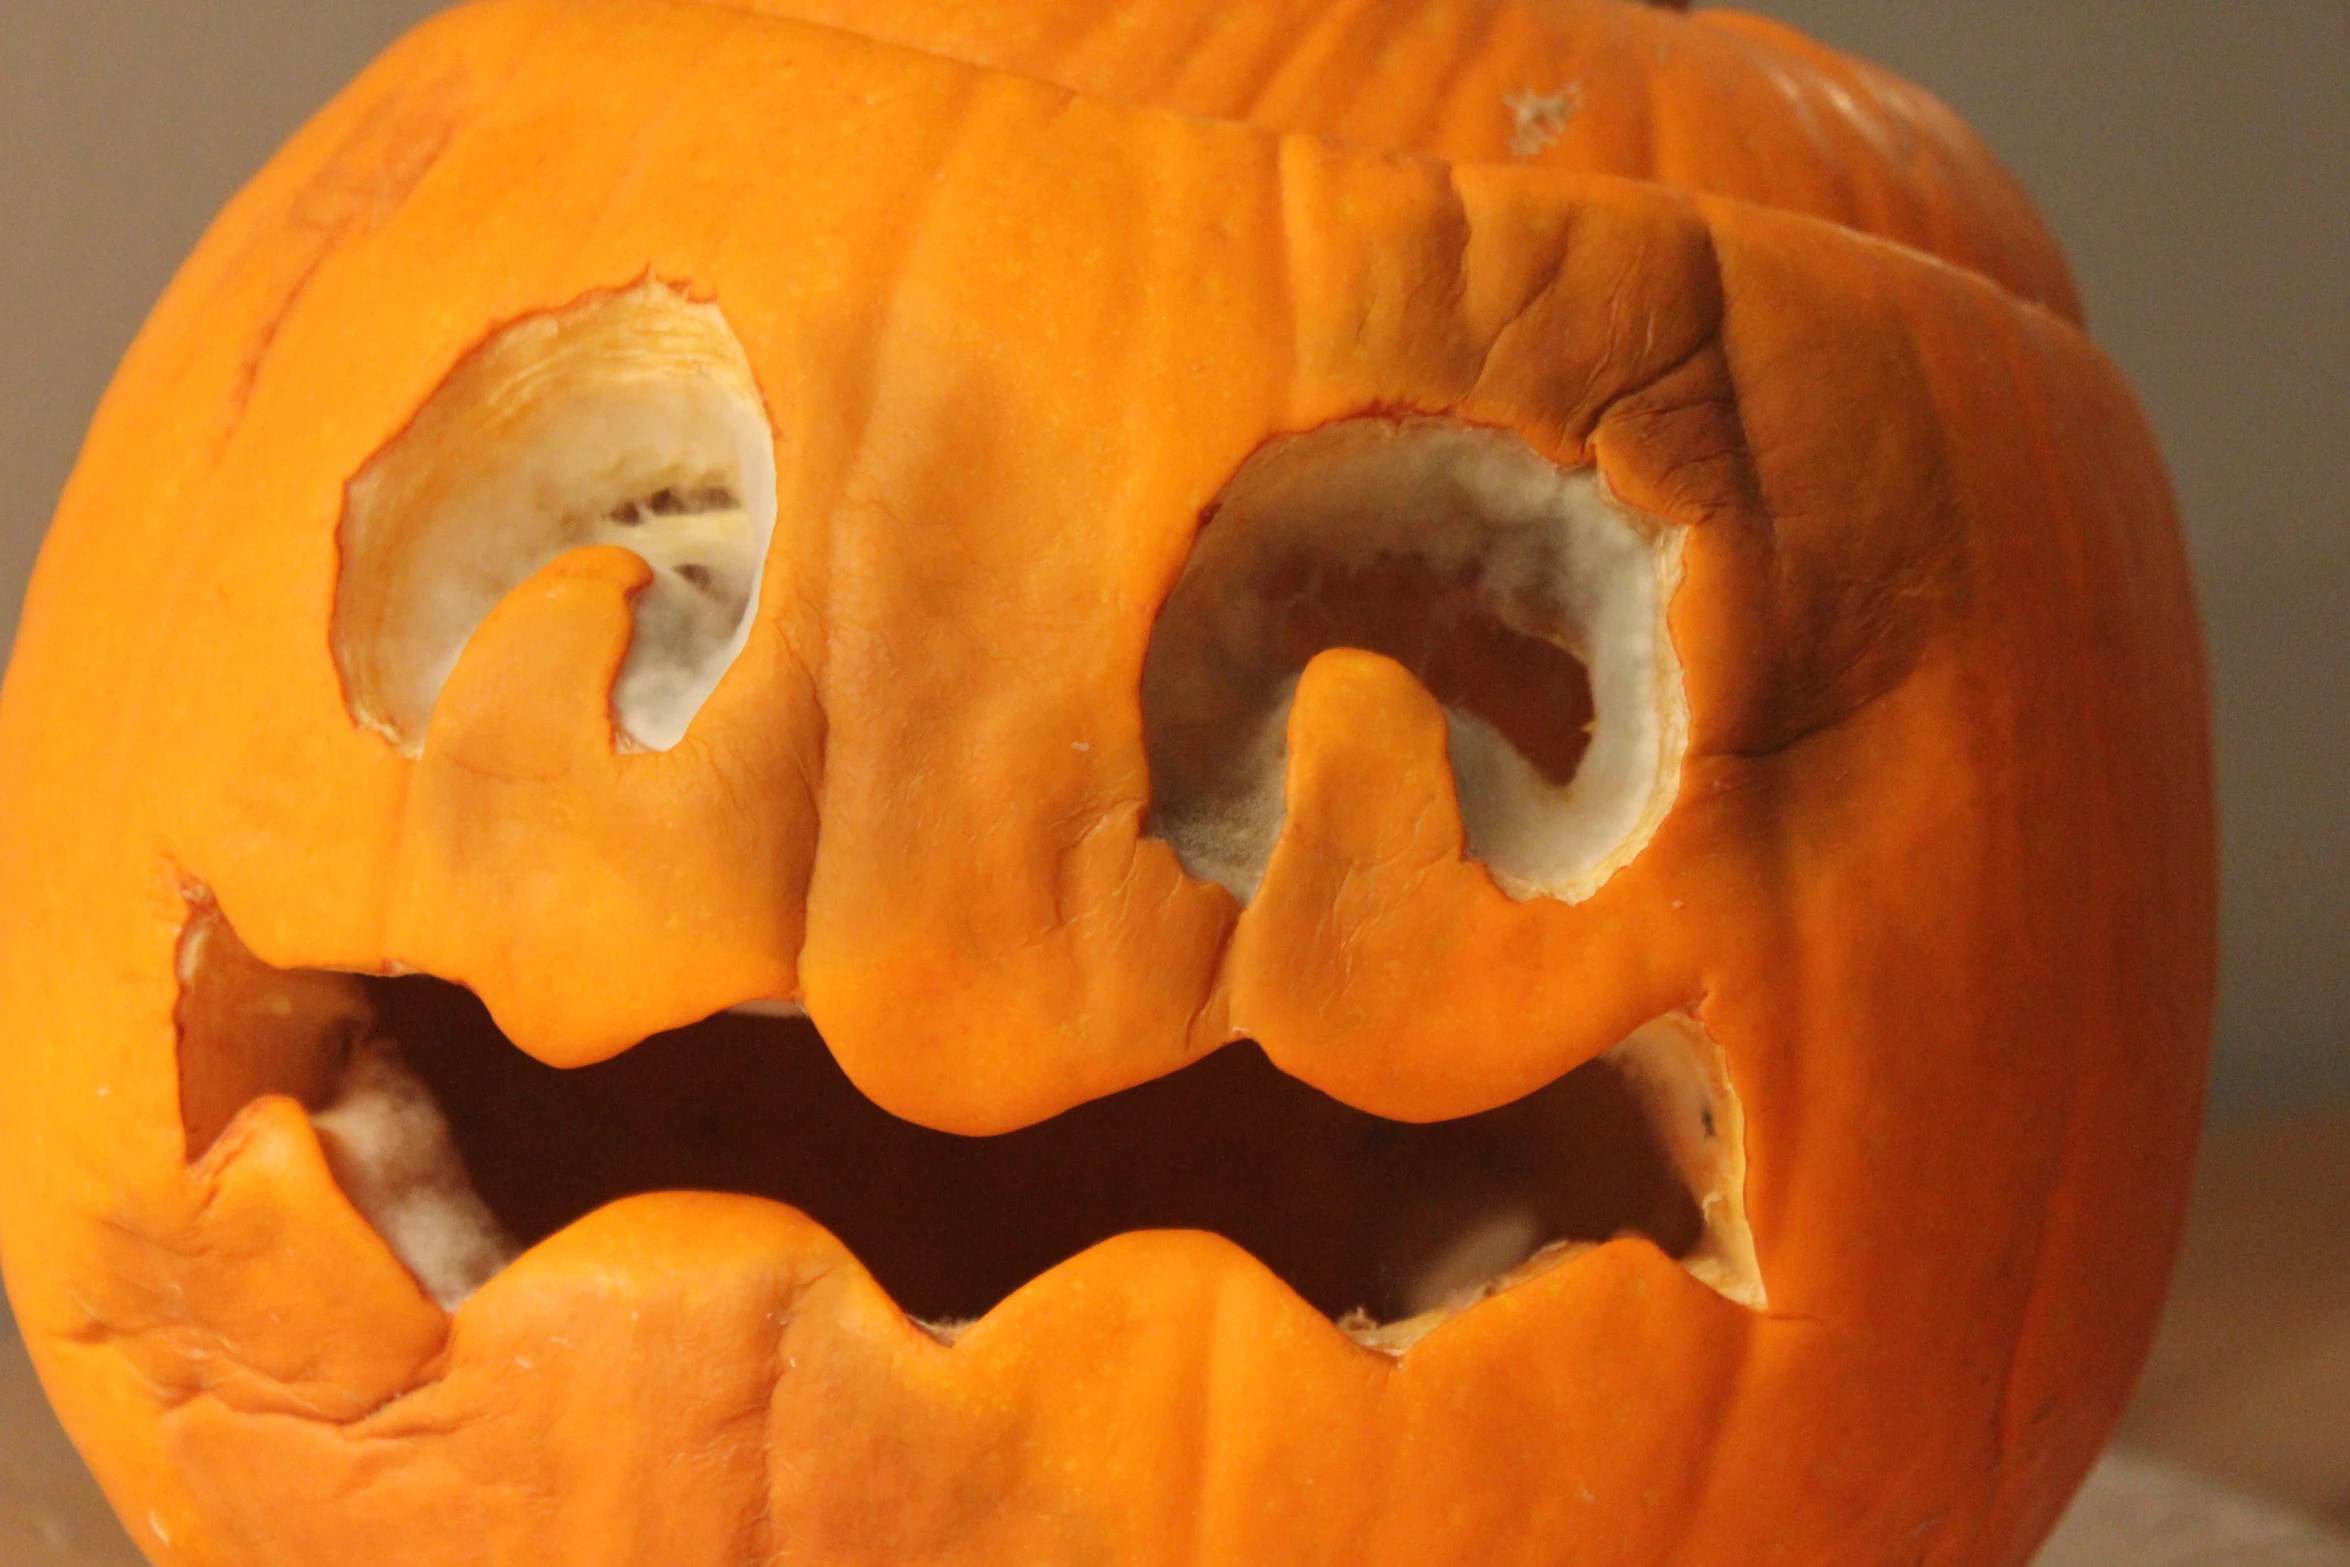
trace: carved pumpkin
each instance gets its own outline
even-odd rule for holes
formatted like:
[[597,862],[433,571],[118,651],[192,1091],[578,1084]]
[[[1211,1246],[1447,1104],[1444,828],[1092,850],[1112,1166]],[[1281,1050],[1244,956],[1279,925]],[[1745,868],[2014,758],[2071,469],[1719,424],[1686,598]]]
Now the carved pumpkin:
[[312,124],[233,206],[163,302],[105,403],[38,570],[0,716],[0,1227],[11,1297],[60,1412],[148,1553],[166,1563],[2019,1563],[2102,1442],[2144,1347],[2182,1201],[2212,984],[2212,855],[2201,654],[2164,478],[2129,394],[2084,337],[2054,248],[1979,146],[1919,93],[1759,22],[1582,3],[966,5],[491,0],[420,30]]

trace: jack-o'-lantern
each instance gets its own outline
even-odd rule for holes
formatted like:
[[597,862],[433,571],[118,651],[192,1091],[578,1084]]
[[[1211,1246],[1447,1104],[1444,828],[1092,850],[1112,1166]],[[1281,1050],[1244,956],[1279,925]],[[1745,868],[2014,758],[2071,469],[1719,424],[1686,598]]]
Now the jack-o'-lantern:
[[917,5],[488,0],[421,29],[322,114],[231,208],[159,308],[105,403],[38,570],[0,715],[0,1221],[10,1293],[59,1412],[148,1553],[164,1564],[899,1564],[2018,1563],[2109,1429],[2146,1340],[2180,1209],[2211,991],[2212,879],[2203,674],[2183,561],[2157,456],[2031,212],[1963,129],[1917,92],[1761,23],[1572,0]]

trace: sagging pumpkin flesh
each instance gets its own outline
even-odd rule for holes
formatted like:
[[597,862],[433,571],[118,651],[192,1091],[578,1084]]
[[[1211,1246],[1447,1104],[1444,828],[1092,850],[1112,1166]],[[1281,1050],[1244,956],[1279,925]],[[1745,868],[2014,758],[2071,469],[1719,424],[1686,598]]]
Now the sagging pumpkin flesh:
[[[2209,985],[2209,852],[2198,656],[2160,472],[2126,392],[2074,329],[1984,281],[1814,220],[1620,180],[1434,164],[1162,115],[712,6],[479,6],[403,45],[271,168],[177,284],[111,397],[44,561],[0,723],[0,809],[107,829],[0,841],[13,1030],[0,1060],[0,1147],[43,1149],[36,1178],[0,1183],[10,1291],[72,1431],[165,1560],[309,1561],[379,1539],[392,1560],[1494,1560],[1750,1561],[1757,1538],[1824,1559],[2020,1560],[2091,1456],[2141,1351],[2177,1211]],[[1747,1215],[1770,1310],[1757,1314],[1637,1239],[1537,1270],[1403,1346],[1358,1344],[1238,1246],[1195,1232],[1119,1236],[1035,1278],[947,1344],[909,1320],[838,1241],[793,1210],[739,1196],[643,1195],[589,1213],[445,1313],[335,1181],[330,1079],[230,1104],[213,1140],[181,1097],[178,969],[198,881],[265,966],[297,986],[408,969],[465,984],[533,1055],[575,1066],[749,1000],[799,997],[854,1085],[887,1112],[956,1135],[1024,1128],[1170,1074],[1244,1034],[1286,1075],[1399,1123],[1482,1114],[1545,1090],[1652,1021],[1695,1011],[1744,1107]],[[1142,667],[1206,509],[1269,443],[1374,409],[1499,431],[1682,534],[1667,621],[1688,704],[1678,787],[1641,850],[1580,897],[1512,897],[1468,851],[1444,705],[1404,662],[1341,649],[1307,661],[1286,714],[1281,821],[1245,907],[1151,832]],[[330,650],[348,487],[501,329],[639,289],[646,277],[723,313],[775,441],[774,538],[737,647],[682,732],[633,747],[613,707],[654,565],[614,548],[557,556],[489,610],[436,692],[415,758],[360,721]],[[93,616],[136,589],[155,614]],[[36,1124],[26,1105],[100,1107]]]

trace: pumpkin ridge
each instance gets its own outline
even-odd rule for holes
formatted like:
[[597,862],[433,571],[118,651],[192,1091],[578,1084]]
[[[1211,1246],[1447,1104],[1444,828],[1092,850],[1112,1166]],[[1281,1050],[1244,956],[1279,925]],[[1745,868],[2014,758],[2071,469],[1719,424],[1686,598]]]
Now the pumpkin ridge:
[[[1719,202],[1816,222],[1940,264],[1983,281],[2019,303],[2043,310],[2060,320],[2078,325],[2078,302],[2045,300],[1997,277],[1984,268],[1955,261],[1930,246],[1883,233],[1861,220],[1830,218],[1794,205],[1750,200],[1733,194],[1696,188],[1660,177],[1647,178],[1599,170],[1538,167],[1520,160],[1451,158],[1386,139],[1368,139],[1332,131],[1284,130],[1243,113],[1209,114],[1076,85],[1042,70],[1024,69],[973,58],[970,54],[912,43],[842,24],[809,19],[764,7],[760,0],[606,0],[631,5],[663,5],[730,12],[747,22],[833,33],[876,48],[913,55],[979,72],[1019,80],[1086,101],[1141,115],[1162,116],[1197,125],[1246,129],[1277,140],[1295,138],[1362,153],[1442,166],[1451,170],[1491,170],[1619,183],[1699,201]],[[540,0],[471,0],[481,7],[537,4]],[[1691,19],[1696,26],[1710,23],[1714,18],[1701,14]]]
[[[1770,210],[1808,215],[1930,255],[1987,277],[2002,289],[2076,321],[2081,313],[2077,293],[2028,196],[1946,105],[1906,80],[1850,60],[1793,29],[1726,12],[1672,17],[1675,6],[1586,5],[1560,28],[1597,26],[1600,19],[1643,18],[1634,31],[1677,34],[1684,44],[1705,40],[1741,59],[1761,51],[1771,72],[1830,83],[1826,102],[1851,104],[1855,82],[1885,123],[1874,128],[1903,145],[1904,157],[1878,156],[1878,138],[1856,131],[1883,165],[1877,171],[1899,200],[1881,194],[1874,212],[1863,202],[1834,217],[1791,194],[1754,204]],[[1529,167],[1526,154],[1500,148],[1467,157],[1440,150],[1446,132],[1425,126],[1382,125],[1376,135],[1309,125],[1265,109],[1265,87],[1236,96],[1211,113],[1166,102],[1177,84],[1111,83],[1077,68],[1083,49],[1067,42],[1058,60],[1022,59],[1015,26],[985,44],[968,31],[952,44],[938,42],[929,13],[869,8],[854,14],[838,12],[841,0],[663,0],[733,10],[758,20],[814,26],[969,67],[1008,74],[1128,108],[1178,114],[1197,122],[1247,124],[1271,133],[1312,135],[1364,150],[1430,158],[1464,167]],[[1567,164],[1565,170],[1616,175],[1688,195],[1747,199],[1698,172],[1647,174]],[[1454,40],[1456,51],[1474,61],[1479,41],[1519,14],[1506,0],[1479,8],[1475,27]],[[1688,110],[1651,105],[1651,129],[1696,118]],[[1298,70],[1297,57],[1273,51],[1267,68]],[[1104,17],[1150,15],[1149,6],[1108,7]],[[1934,207],[1956,185],[1958,212]],[[1957,250],[1980,250],[1977,262],[1959,261]],[[1891,228],[1915,229],[1906,239]]]

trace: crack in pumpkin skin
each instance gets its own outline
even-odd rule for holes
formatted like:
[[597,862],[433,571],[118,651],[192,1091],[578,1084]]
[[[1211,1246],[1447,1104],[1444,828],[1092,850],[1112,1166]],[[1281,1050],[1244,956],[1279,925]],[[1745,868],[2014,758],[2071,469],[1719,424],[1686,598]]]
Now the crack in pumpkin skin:
[[[429,28],[362,86],[395,96],[459,58],[493,79],[424,182],[379,230],[346,233],[282,327],[217,467],[157,438],[221,395],[220,365],[145,351],[109,399],[42,563],[0,717],[0,858],[0,1235],[12,1299],[74,1435],[164,1560],[348,1561],[352,1552],[739,1565],[782,1534],[831,1560],[1469,1562],[1517,1552],[1744,1567],[1759,1536],[1878,1562],[1937,1512],[1942,1563],[2014,1563],[2104,1435],[2143,1343],[2179,1205],[2209,993],[2210,841],[2198,654],[2160,466],[2119,382],[2073,330],[1979,282],[1820,222],[1555,171],[1445,170],[1110,107],[706,7],[502,1]],[[1344,978],[1350,1027],[1449,979],[1438,1003],[1542,1027],[1553,1066],[1701,993],[1754,1121],[1753,1211],[1776,1312],[1746,1313],[1644,1246],[1610,1246],[1487,1301],[1387,1364],[1223,1243],[1138,1236],[1093,1252],[944,1349],[816,1230],[739,1198],[641,1198],[591,1217],[448,1317],[338,1194],[304,1116],[266,1105],[191,1172],[170,1066],[180,875],[199,867],[269,963],[450,972],[526,1016],[534,962],[575,975],[580,1014],[666,1024],[800,987],[830,1039],[870,1027],[861,1076],[892,1107],[1009,1126],[1166,1070],[1244,1027],[1276,1039],[1238,994]],[[1680,800],[1647,853],[1576,911],[1510,905],[1445,847],[1442,753],[1349,686],[1292,751],[1394,764],[1405,789],[1320,768],[1326,821],[1293,839],[1295,928],[1250,927],[1121,829],[1091,834],[1055,901],[1029,896],[1072,825],[1142,819],[1133,675],[1200,508],[1263,441],[1374,409],[1492,423],[1691,533],[1671,630],[1690,675],[1693,746]],[[557,785],[429,779],[348,722],[324,647],[342,486],[498,326],[640,282],[649,272],[735,322],[772,415],[785,490],[761,623],[678,754],[614,756],[606,700],[629,627],[625,561],[577,560],[510,606],[580,653]],[[152,343],[247,341],[273,300],[214,266],[167,301]],[[906,1014],[1012,1017],[1034,1054],[949,1032],[889,1060],[885,1027]],[[284,239],[288,180],[267,175],[214,248]],[[1301,1074],[1415,1098],[1312,1036],[1293,1041]],[[1897,580],[1934,586],[1915,642],[1879,650]],[[1488,1098],[1532,1065],[1493,1054],[1448,1090]],[[982,959],[999,942],[1034,959],[996,989]]]

